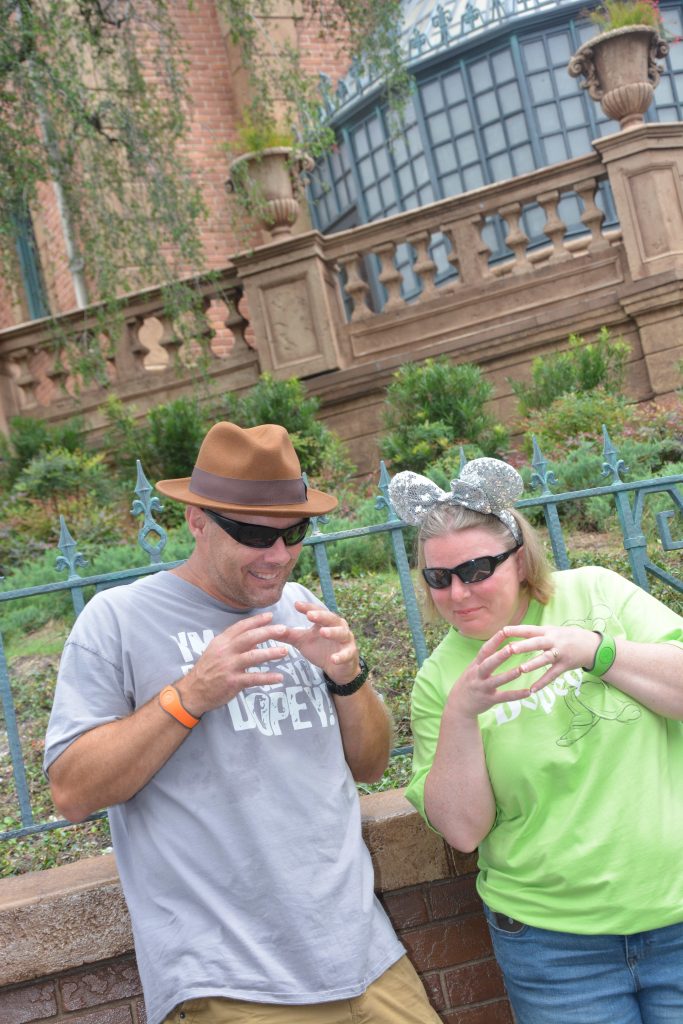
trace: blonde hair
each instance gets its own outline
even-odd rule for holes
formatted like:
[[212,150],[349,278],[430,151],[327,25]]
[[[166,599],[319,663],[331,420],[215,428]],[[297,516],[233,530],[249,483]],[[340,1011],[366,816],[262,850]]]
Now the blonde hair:
[[[429,512],[420,527],[417,542],[417,563],[422,587],[423,615],[427,622],[437,621],[440,617],[436,609],[430,589],[420,572],[425,566],[424,545],[427,540],[474,527],[482,527],[503,544],[508,545],[516,542],[509,528],[494,515],[478,512],[459,505],[439,503]],[[543,604],[548,602],[553,592],[552,568],[545,551],[542,540],[537,531],[519,511],[511,507],[510,512],[517,523],[521,533],[523,546],[521,550],[524,561],[525,578],[521,585],[522,589],[527,595]]]

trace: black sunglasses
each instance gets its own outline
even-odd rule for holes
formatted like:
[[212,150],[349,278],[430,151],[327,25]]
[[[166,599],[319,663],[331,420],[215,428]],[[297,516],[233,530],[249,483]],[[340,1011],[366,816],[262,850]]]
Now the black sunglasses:
[[522,544],[518,543],[515,547],[496,556],[483,556],[466,561],[451,569],[438,567],[423,568],[422,574],[429,587],[435,589],[444,589],[450,587],[452,578],[455,574],[463,584],[470,584],[480,582],[489,578],[500,564],[521,548]]
[[203,508],[204,513],[215,522],[230,536],[239,543],[245,546],[253,548],[268,548],[273,546],[281,536],[286,546],[293,546],[303,542],[310,525],[310,520],[306,519],[285,528],[279,528],[235,521],[223,516],[209,508]]

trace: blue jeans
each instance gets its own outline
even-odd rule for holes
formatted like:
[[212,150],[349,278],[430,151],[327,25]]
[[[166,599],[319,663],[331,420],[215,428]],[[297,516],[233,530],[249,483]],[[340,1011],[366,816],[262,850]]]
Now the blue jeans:
[[522,925],[492,911],[485,905],[484,910],[489,926],[495,954],[503,974],[509,998],[518,1024],[678,1024],[683,1024],[683,923],[630,935],[578,935]]

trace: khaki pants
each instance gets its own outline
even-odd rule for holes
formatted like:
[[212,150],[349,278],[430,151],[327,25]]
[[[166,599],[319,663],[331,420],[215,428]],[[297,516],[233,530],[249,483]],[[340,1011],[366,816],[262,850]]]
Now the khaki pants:
[[365,993],[355,998],[317,1004],[293,1005],[278,1005],[247,1002],[223,998],[204,998],[188,1000],[175,1008],[162,1024],[440,1024],[440,1019],[430,1005],[423,986],[408,958],[404,956],[369,986]]

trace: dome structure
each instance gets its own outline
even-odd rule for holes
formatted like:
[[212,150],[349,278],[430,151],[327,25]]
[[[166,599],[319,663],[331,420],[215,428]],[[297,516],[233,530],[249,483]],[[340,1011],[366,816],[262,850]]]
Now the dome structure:
[[[452,0],[435,4],[425,0],[405,0],[402,48],[416,85],[405,110],[402,131],[392,140],[380,82],[365,80],[352,69],[333,96],[328,87],[326,97],[330,119],[338,133],[336,150],[319,162],[308,190],[313,224],[324,233],[345,229],[589,153],[593,139],[619,130],[568,74],[567,63],[579,46],[598,31],[585,17],[587,0]],[[672,47],[647,120],[683,121],[683,45]],[[666,25],[672,36],[683,36],[683,3],[679,0],[661,6]],[[570,229],[582,230],[577,197],[566,195],[560,205],[560,215]],[[443,278],[452,273],[445,241],[435,239],[430,250]],[[487,227],[487,241],[495,259],[504,255],[503,232],[494,222]],[[531,208],[524,213],[528,238],[541,240],[542,212]],[[608,192],[601,199],[608,223],[614,217]],[[410,254],[397,254],[397,260],[410,267]]]

